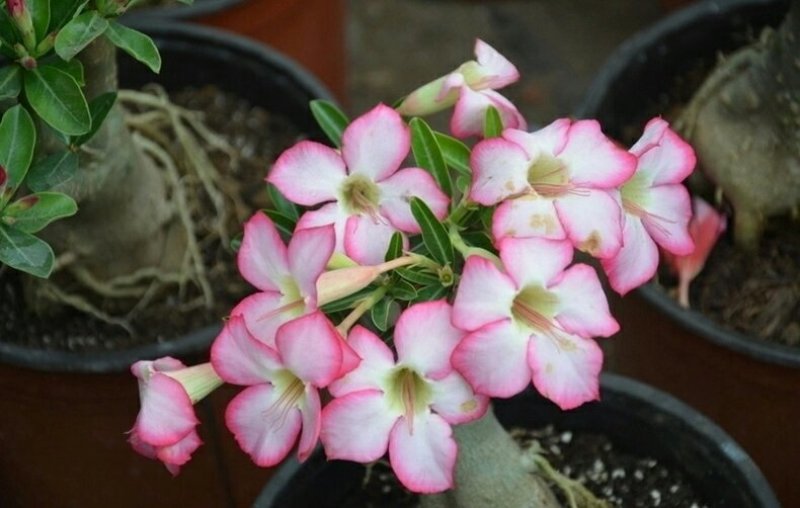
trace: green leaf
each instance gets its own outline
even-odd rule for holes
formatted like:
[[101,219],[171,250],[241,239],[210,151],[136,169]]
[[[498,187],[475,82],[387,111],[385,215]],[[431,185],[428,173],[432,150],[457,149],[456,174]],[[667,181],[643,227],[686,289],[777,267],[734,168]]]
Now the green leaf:
[[402,255],[403,251],[403,235],[399,232],[395,232],[390,239],[390,243],[385,256],[385,261],[389,261],[398,258]]
[[86,100],[80,87],[72,76],[52,66],[41,66],[36,69],[24,71],[24,82],[25,94],[34,111],[48,124],[57,130],[67,135],[80,135],[89,131],[91,127],[91,117]]
[[126,27],[115,21],[111,21],[105,33],[111,42],[138,61],[144,64],[155,73],[159,73],[161,65],[161,57],[155,44],[150,37],[136,30]]
[[494,244],[488,234],[482,231],[469,231],[461,233],[462,238],[469,246],[481,248],[491,252],[495,252]]
[[447,165],[461,174],[471,178],[470,157],[470,150],[464,143],[457,139],[439,132],[434,132],[435,136]]
[[356,306],[358,302],[370,294],[375,289],[372,287],[367,287],[355,293],[325,305],[321,308],[324,313],[329,315],[332,313],[338,312],[352,308]]
[[318,99],[310,102],[311,111],[317,122],[322,129],[331,141],[337,147],[341,147],[342,143],[342,135],[349,122],[347,116],[336,106],[332,103],[328,101]]
[[293,233],[297,221],[275,210],[262,210],[273,222],[281,234],[285,237],[290,237]]
[[22,76],[20,66],[12,64],[8,64],[1,68],[0,69],[0,100],[11,99],[15,99],[20,93],[22,86]]
[[3,212],[5,222],[12,224],[14,228],[27,233],[36,233],[55,220],[71,216],[77,212],[78,207],[74,200],[65,194],[54,192],[44,192],[26,196],[8,206]]
[[282,195],[278,189],[272,183],[267,183],[267,195],[273,209],[279,212],[283,215],[290,218],[295,222],[299,219],[299,214],[297,206]]
[[48,156],[35,162],[28,172],[26,184],[31,191],[36,192],[46,191],[70,180],[76,174],[78,167],[78,155],[70,151],[63,151]]
[[2,39],[4,48],[5,47],[11,48],[15,42],[21,42],[21,37],[16,29],[16,25],[10,16],[5,5],[0,8],[0,39]]
[[[26,0],[27,6],[31,13],[33,23],[35,30],[37,41],[42,40],[47,35],[50,21],[50,4],[51,0]],[[60,2],[65,0],[53,0],[56,2]]]
[[54,56],[41,64],[44,65],[48,65],[54,67],[63,72],[70,75],[76,82],[81,87],[85,85],[85,79],[83,66],[79,59],[70,60],[69,62],[63,60],[56,55],[52,55]]
[[107,92],[96,97],[89,103],[89,107],[91,118],[91,128],[87,133],[80,136],[75,139],[72,144],[79,146],[89,141],[101,127],[103,122],[115,103],[117,96],[117,92]]
[[502,132],[503,128],[502,120],[498,111],[494,106],[489,106],[486,111],[484,123],[484,138],[491,138],[500,136]]
[[105,32],[109,25],[108,21],[96,11],[92,10],[83,13],[69,21],[58,33],[55,40],[55,52],[64,60],[69,61],[93,41]]
[[12,227],[0,223],[0,262],[17,269],[38,277],[45,278],[49,276],[53,268],[55,257],[51,247],[47,243],[36,237]]
[[50,13],[50,31],[58,30],[70,21],[83,7],[89,0],[51,0]]
[[30,166],[33,156],[36,140],[36,130],[32,119],[28,112],[21,105],[17,105],[5,112],[0,123],[0,164],[6,170],[8,178],[8,186],[15,189],[20,186]]
[[399,316],[401,309],[399,304],[391,298],[386,297],[373,306],[370,311],[370,316],[372,321],[376,328],[382,332],[386,331],[393,326]]
[[411,200],[410,207],[415,219],[421,228],[423,242],[428,250],[435,260],[441,264],[452,264],[454,260],[454,251],[446,229],[443,224],[439,222],[425,202],[418,198],[414,197]]
[[423,120],[419,118],[412,118],[410,122],[412,151],[418,166],[430,172],[443,192],[449,196],[452,196],[452,182],[444,157],[433,132],[429,125]]
[[412,269],[398,268],[395,271],[399,276],[413,283],[424,285],[440,284],[439,278],[437,275],[422,271]]
[[402,279],[397,279],[388,291],[390,295],[400,301],[411,301],[416,299],[418,295],[415,287],[410,283]]
[[418,302],[427,301],[437,300],[442,298],[447,295],[449,289],[440,285],[434,285],[423,288],[418,291]]

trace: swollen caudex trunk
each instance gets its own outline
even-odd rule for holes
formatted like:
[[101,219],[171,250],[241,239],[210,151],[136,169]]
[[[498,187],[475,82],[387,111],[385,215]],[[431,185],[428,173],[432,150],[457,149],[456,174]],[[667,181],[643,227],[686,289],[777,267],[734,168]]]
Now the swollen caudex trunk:
[[529,508],[556,508],[561,507],[550,490],[540,478],[531,473],[531,466],[527,464],[518,445],[500,424],[491,409],[478,421],[454,427],[454,434],[459,447],[455,478],[455,488],[442,494],[423,496],[421,500],[421,508],[491,508],[502,507]]
[[758,42],[731,55],[720,63],[695,96],[679,120],[679,128],[696,150],[699,166],[734,206],[734,234],[737,244],[748,249],[756,249],[767,217],[799,212],[800,205],[800,0],[792,0],[790,11],[779,29],[765,31]]

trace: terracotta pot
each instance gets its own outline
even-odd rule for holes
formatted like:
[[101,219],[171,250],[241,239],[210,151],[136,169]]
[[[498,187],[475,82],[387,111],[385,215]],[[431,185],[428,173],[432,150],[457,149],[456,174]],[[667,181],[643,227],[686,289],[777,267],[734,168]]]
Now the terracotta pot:
[[195,4],[143,9],[131,12],[128,16],[145,16],[197,22],[235,32],[272,46],[298,61],[322,79],[339,100],[346,99],[346,78],[347,62],[345,40],[345,0],[195,0]]
[[[531,390],[510,399],[493,401],[495,412],[501,423],[508,427],[536,428],[551,424],[559,428],[603,434],[610,439],[616,448],[638,455],[652,457],[661,463],[681,470],[699,495],[712,507],[761,508],[778,508],[779,504],[762,474],[742,449],[716,425],[693,409],[664,393],[630,379],[608,374],[601,377],[601,401],[587,404],[571,411],[563,411]],[[326,461],[321,449],[303,465],[292,459],[282,466],[255,504],[257,508],[337,508],[348,493],[361,487],[366,467],[347,461]]]
[[[718,423],[744,447],[762,469],[785,506],[800,506],[800,486],[796,465],[800,450],[800,434],[796,431],[800,417],[800,350],[766,342],[724,329],[697,312],[683,310],[657,286],[649,285],[613,304],[614,312],[623,330],[610,341],[610,368],[670,392],[703,412]],[[609,60],[590,90],[579,116],[597,118],[611,135],[627,142],[626,125],[639,131],[652,112],[646,109],[668,94],[674,75],[683,73],[701,59],[714,63],[718,51],[731,49],[743,43],[742,38],[732,36],[750,25],[756,37],[761,27],[778,24],[786,11],[786,2],[763,0],[739,0],[724,2],[703,2],[677,13],[625,43]]]
[[[189,362],[206,361],[208,347],[218,332],[216,325],[175,340],[122,351],[83,354],[34,350],[0,341],[0,507],[109,507],[178,506],[249,507],[271,473],[251,464],[222,423],[224,406],[235,390],[222,389],[197,406],[201,438],[205,443],[176,478],[172,478],[161,463],[139,456],[128,445],[125,432],[132,427],[139,406],[136,380],[127,370],[133,361],[171,355]],[[156,41],[162,53],[164,73],[157,80],[169,90],[211,83],[267,109],[288,116],[302,132],[321,140],[322,136],[308,109],[308,101],[315,98],[332,98],[319,82],[289,59],[261,45],[208,28],[150,21],[144,28]],[[120,79],[123,86],[136,87],[155,79],[143,65],[121,60]]]

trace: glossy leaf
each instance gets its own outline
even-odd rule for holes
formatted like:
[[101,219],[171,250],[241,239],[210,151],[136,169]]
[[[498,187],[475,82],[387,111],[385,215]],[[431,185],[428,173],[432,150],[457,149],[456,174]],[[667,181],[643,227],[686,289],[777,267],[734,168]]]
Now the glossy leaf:
[[105,32],[109,25],[108,21],[96,11],[92,10],[83,13],[69,21],[58,33],[55,40],[55,52],[64,60],[69,61],[93,41]]
[[428,285],[437,284],[440,282],[438,276],[434,274],[416,269],[399,268],[394,271],[401,277],[413,283],[423,285]]
[[32,118],[22,105],[17,105],[6,111],[0,122],[0,164],[6,171],[8,180],[7,185],[11,188],[15,189],[22,183],[29,168],[33,157],[36,141],[36,131]]
[[22,74],[19,66],[11,64],[0,68],[0,100],[17,98],[22,88]]
[[267,183],[267,194],[273,209],[296,222],[299,218],[299,214],[297,206],[283,196],[277,188],[272,183]]
[[[48,32],[49,24],[50,22],[51,0],[26,0],[26,4],[31,14],[37,40],[43,39]],[[52,0],[58,2],[65,1],[63,0]]]
[[74,200],[65,194],[54,192],[43,192],[26,196],[11,204],[3,211],[4,219],[8,224],[9,219],[14,228],[27,233],[36,233],[53,221],[74,215],[78,208]]
[[342,135],[350,121],[345,114],[336,106],[332,103],[328,101],[318,99],[311,101],[310,105],[311,111],[317,122],[323,131],[337,148],[342,146]]
[[107,92],[94,98],[89,104],[91,119],[91,128],[87,133],[80,136],[75,139],[72,144],[79,146],[89,141],[97,133],[106,117],[111,110],[116,101],[117,96],[116,92]]
[[325,305],[321,308],[324,313],[328,314],[350,309],[356,306],[358,302],[370,294],[375,289],[372,287],[367,287],[355,293]]
[[385,257],[385,261],[389,261],[400,257],[403,253],[403,235],[399,232],[395,232],[392,236]]
[[490,106],[486,109],[484,124],[484,138],[490,138],[497,137],[502,134],[503,126],[502,120],[500,115],[496,108]]
[[53,268],[55,257],[51,247],[44,241],[30,234],[0,223],[0,262],[11,267],[41,278],[45,278],[49,276]]
[[265,209],[264,212],[273,222],[285,240],[292,235],[297,221],[275,210]]
[[424,244],[427,249],[436,261],[442,264],[452,264],[454,260],[454,251],[446,229],[443,224],[439,222],[430,209],[421,199],[415,197],[411,199],[410,206],[412,213],[420,227]]
[[407,281],[402,279],[399,279],[394,282],[389,290],[390,295],[400,301],[411,301],[417,299],[417,290],[412,284]]
[[448,294],[448,288],[444,287],[441,285],[431,285],[433,286],[424,287],[418,291],[418,297],[417,301],[431,301],[440,299],[444,297]]
[[161,63],[161,57],[155,44],[150,37],[136,30],[127,27],[115,21],[111,21],[105,33],[112,43],[138,61],[146,65],[152,71],[156,73],[160,73]]
[[471,178],[470,159],[470,150],[464,143],[457,139],[439,132],[434,132],[438,144],[447,165],[455,170],[460,174]]
[[452,196],[452,181],[443,155],[433,131],[425,121],[419,118],[412,118],[409,124],[411,132],[411,139],[412,149],[417,165],[422,168],[430,172],[443,192],[449,196]]
[[91,118],[87,102],[80,87],[74,78],[68,74],[52,66],[41,66],[36,69],[24,71],[24,84],[25,94],[34,111],[48,124],[57,130],[67,135],[80,135],[89,131],[91,127]]
[[88,0],[51,0],[50,11],[50,31],[57,30],[66,25],[83,6],[87,4]]
[[70,151],[63,151],[48,156],[35,162],[29,170],[26,180],[26,184],[33,192],[40,192],[49,190],[72,179],[76,173],[78,168],[78,155]]
[[370,309],[370,317],[376,328],[382,332],[386,331],[393,326],[400,314],[401,310],[400,305],[394,300],[388,297],[381,300]]
[[65,73],[69,74],[80,86],[85,86],[85,79],[83,66],[79,59],[74,59],[67,62],[55,55],[53,57],[45,61],[46,65],[49,65],[58,69]]

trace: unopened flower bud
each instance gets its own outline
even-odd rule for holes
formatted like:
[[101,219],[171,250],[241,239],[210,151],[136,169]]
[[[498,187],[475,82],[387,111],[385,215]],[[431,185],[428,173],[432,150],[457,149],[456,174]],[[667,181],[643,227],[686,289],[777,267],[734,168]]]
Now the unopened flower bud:
[[15,24],[22,38],[22,41],[25,47],[29,52],[34,52],[36,45],[36,38],[31,15],[24,0],[7,0],[7,8],[8,12]]
[[357,266],[337,269],[322,273],[317,281],[317,304],[321,306],[353,294],[366,287],[378,278],[381,274],[396,268],[414,263],[415,259],[410,255],[372,266]]

